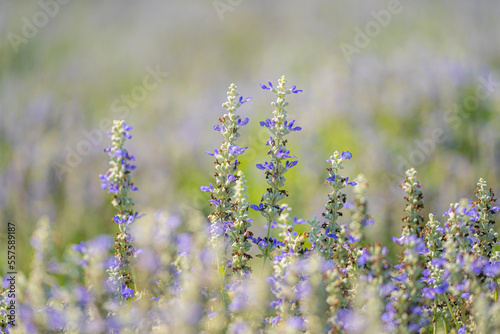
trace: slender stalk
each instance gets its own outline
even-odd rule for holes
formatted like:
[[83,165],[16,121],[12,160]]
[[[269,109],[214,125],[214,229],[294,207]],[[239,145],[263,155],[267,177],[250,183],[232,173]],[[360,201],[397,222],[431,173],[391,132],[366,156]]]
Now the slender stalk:
[[[269,255],[269,248],[266,248],[263,261],[262,263],[261,272],[261,277],[263,273],[263,272],[267,259]],[[268,222],[266,238],[267,242],[269,242],[269,240],[271,229],[272,220],[269,220]],[[274,203],[271,204],[274,205]]]
[[445,334],[448,334],[448,332],[446,324],[446,321],[443,316],[442,321],[443,319],[443,323]]
[[457,328],[461,328],[460,327],[457,320],[456,319],[452,311],[451,306],[449,302],[449,300],[446,293],[444,293],[444,297],[449,310],[450,314],[452,317]]
[[301,127],[293,127],[295,120],[287,121],[287,112],[285,108],[288,104],[285,100],[285,96],[291,94],[296,94],[302,91],[293,86],[289,89],[285,89],[286,80],[284,76],[279,79],[276,89],[270,81],[268,86],[261,84],[261,88],[265,90],[269,90],[277,95],[277,100],[271,104],[276,108],[272,113],[274,118],[259,122],[260,125],[269,129],[271,137],[267,143],[271,148],[267,153],[271,158],[271,162],[257,165],[256,167],[266,171],[266,177],[269,187],[262,197],[260,206],[253,205],[250,207],[259,212],[267,219],[267,230],[265,242],[268,244],[262,253],[263,257],[261,272],[261,276],[272,248],[269,244],[272,224],[281,214],[281,209],[277,206],[279,202],[289,195],[283,189],[286,180],[283,175],[291,168],[297,164],[297,161],[292,162],[288,160],[284,166],[283,162],[288,159],[295,159],[296,157],[290,154],[286,147],[287,141],[282,138],[294,131],[300,131]]
[[500,279],[498,279],[497,282],[497,288],[495,290],[495,294],[494,298],[495,304],[498,300],[498,292],[500,283]]

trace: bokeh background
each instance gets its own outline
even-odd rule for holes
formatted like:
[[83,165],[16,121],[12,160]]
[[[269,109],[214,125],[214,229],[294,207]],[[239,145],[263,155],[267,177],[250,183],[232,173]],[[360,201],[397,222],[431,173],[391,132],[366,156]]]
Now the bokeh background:
[[[267,133],[257,123],[270,115],[273,94],[259,88],[259,83],[274,82],[282,75],[305,92],[289,97],[289,117],[304,129],[289,136],[290,149],[299,159],[299,165],[287,174],[288,203],[300,219],[320,216],[329,190],[324,184],[326,160],[335,150],[351,150],[353,159],[345,163],[345,174],[352,178],[362,171],[370,182],[368,196],[371,213],[376,222],[369,237],[384,243],[399,232],[404,193],[399,187],[405,169],[413,165],[418,170],[425,198],[425,212],[443,213],[451,202],[472,197],[477,179],[483,177],[499,193],[499,145],[500,75],[500,6],[494,1],[378,1],[258,1],[242,0],[136,1],[128,0],[97,2],[76,0],[0,1],[0,196],[1,241],[5,241],[5,227],[8,220],[17,223],[18,269],[27,269],[32,255],[28,241],[36,220],[47,214],[56,226],[55,244],[60,254],[72,244],[102,233],[115,232],[109,194],[101,190],[98,175],[108,170],[108,156],[102,150],[110,144],[104,130],[107,121],[121,117],[134,127],[132,140],[126,145],[137,158],[137,167],[132,176],[140,191],[133,194],[138,212],[150,213],[162,208],[184,217],[194,213],[203,216],[209,212],[207,195],[198,188],[212,182],[213,160],[203,152],[219,146],[222,138],[212,127],[222,113],[228,85],[235,82],[241,95],[254,97],[239,110],[251,123],[241,131],[240,146],[250,146],[240,165],[249,180],[251,202],[257,204],[266,187],[262,172],[254,166],[266,160]],[[161,73],[154,88],[144,90],[144,82],[153,70]],[[252,213],[257,234],[264,223],[259,216]],[[0,258],[3,269],[6,258]]]

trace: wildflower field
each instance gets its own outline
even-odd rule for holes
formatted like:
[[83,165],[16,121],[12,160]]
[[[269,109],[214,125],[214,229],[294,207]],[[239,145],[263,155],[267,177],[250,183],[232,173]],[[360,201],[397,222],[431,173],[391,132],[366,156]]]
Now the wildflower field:
[[115,2],[92,4],[74,0],[41,0],[30,3],[7,1],[0,4],[0,170],[0,332],[9,333],[500,333],[500,241],[498,232],[500,161],[500,40],[499,6],[492,2],[375,1],[367,3],[277,1],[267,4],[242,0]]

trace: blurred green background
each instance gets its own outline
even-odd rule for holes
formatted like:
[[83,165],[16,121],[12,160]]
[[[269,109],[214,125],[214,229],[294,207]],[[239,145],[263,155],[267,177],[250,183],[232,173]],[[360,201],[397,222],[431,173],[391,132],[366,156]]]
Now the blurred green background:
[[[405,169],[413,165],[418,170],[426,202],[425,211],[440,214],[452,203],[464,197],[471,198],[479,176],[485,178],[498,193],[500,87],[495,82],[500,80],[500,6],[494,1],[340,1],[196,1],[117,1],[93,2],[73,0],[9,1],[0,2],[0,209],[2,242],[8,220],[17,223],[18,269],[27,270],[32,255],[28,239],[39,216],[48,215],[56,227],[55,244],[60,253],[71,244],[116,229],[109,194],[101,190],[98,175],[108,169],[108,157],[102,150],[110,144],[101,127],[114,118],[122,118],[134,127],[132,140],[127,143],[128,150],[137,157],[137,170],[132,174],[139,191],[133,194],[137,210],[148,213],[164,208],[184,216],[193,211],[208,214],[208,196],[198,188],[212,182],[213,159],[202,152],[219,147],[222,137],[211,129],[223,111],[227,88],[233,81],[242,95],[254,98],[240,109],[242,116],[250,118],[250,125],[242,129],[241,145],[250,147],[242,157],[241,168],[247,175],[252,203],[258,203],[266,187],[262,172],[254,166],[265,161],[267,132],[257,123],[270,115],[273,95],[260,89],[259,83],[274,82],[282,75],[305,92],[289,97],[289,117],[304,129],[289,136],[290,147],[300,162],[287,176],[288,203],[300,219],[321,215],[329,188],[323,185],[327,158],[336,150],[351,150],[353,159],[345,163],[345,175],[352,177],[363,171],[370,182],[369,206],[376,223],[371,229],[371,238],[384,242],[399,233],[403,191],[398,187]],[[256,233],[265,222],[253,212]],[[158,71],[156,85],[149,72]],[[0,256],[0,263],[4,269],[5,256]]]

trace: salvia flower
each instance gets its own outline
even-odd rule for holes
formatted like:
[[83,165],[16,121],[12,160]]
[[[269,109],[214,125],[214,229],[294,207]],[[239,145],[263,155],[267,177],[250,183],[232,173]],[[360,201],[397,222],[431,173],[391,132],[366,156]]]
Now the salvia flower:
[[[246,261],[251,257],[246,253],[250,248],[250,244],[244,236],[250,224],[247,215],[249,206],[246,202],[246,197],[241,191],[246,186],[239,180],[244,176],[238,169],[239,162],[235,159],[246,151],[247,147],[241,147],[234,142],[241,136],[238,129],[248,123],[248,118],[242,119],[236,110],[243,104],[251,100],[251,98],[244,98],[236,92],[236,85],[231,84],[227,94],[228,100],[222,105],[228,112],[218,119],[221,124],[217,125],[221,130],[224,140],[219,149],[215,149],[214,153],[205,152],[216,158],[214,170],[215,168],[216,186],[200,187],[201,191],[209,192],[211,196],[210,203],[215,207],[208,217],[212,227],[211,242],[214,246],[222,242],[225,243],[224,249],[232,244],[233,250],[233,270],[244,273],[250,270],[246,265]],[[219,260],[219,267],[224,267],[226,262],[222,253]],[[223,226],[231,226],[230,230]],[[244,197],[236,198],[237,194]],[[245,204],[241,203],[245,197]],[[228,225],[223,222],[228,222]]]
[[[284,137],[292,131],[293,121],[289,124],[287,120],[287,110],[284,108],[289,104],[285,100],[285,96],[292,93],[291,90],[285,88],[286,84],[285,76],[280,78],[276,89],[269,81],[269,86],[261,85],[264,90],[270,90],[277,95],[277,100],[271,104],[275,108],[272,119],[267,118],[265,121],[261,121],[260,125],[269,129],[271,135],[268,144],[272,146],[268,153],[271,158],[271,163],[259,164],[256,167],[266,171],[266,179],[269,187],[262,197],[259,207],[259,211],[267,219],[267,234],[266,238],[270,239],[271,226],[273,221],[277,221],[282,213],[282,209],[277,204],[288,195],[283,188],[285,184],[285,179],[284,174],[292,167],[296,164],[285,162],[282,160],[295,158],[286,147],[287,142]],[[265,248],[263,266],[269,256],[269,249]]]
[[[115,263],[108,270],[109,275],[108,284],[115,294],[124,298],[133,296],[134,291],[131,287],[135,284],[132,279],[130,263],[134,255],[134,248],[131,243],[132,239],[128,226],[136,220],[137,214],[133,209],[134,202],[129,196],[129,192],[138,190],[131,180],[130,174],[132,169],[129,162],[135,160],[134,156],[130,155],[124,147],[125,140],[131,138],[129,131],[133,129],[123,121],[114,120],[112,131],[109,134],[112,142],[111,146],[107,151],[111,158],[110,167],[106,174],[99,176],[103,185],[103,189],[108,189],[108,192],[114,193],[112,203],[118,212],[113,218],[112,221],[118,224],[119,232],[115,238]],[[124,287],[127,289],[125,295],[123,292]]]
[[[287,90],[283,77],[276,86],[270,83],[261,86],[277,95],[273,116],[261,123],[269,132],[269,160],[256,166],[266,178],[268,188],[258,204],[249,205],[247,181],[236,159],[248,149],[236,143],[240,128],[249,122],[236,114],[236,110],[251,99],[239,96],[232,84],[224,108],[228,111],[214,128],[225,138],[220,147],[209,153],[215,163],[215,180],[199,188],[210,199],[211,211],[206,226],[196,209],[181,217],[159,212],[137,224],[139,218],[130,195],[138,189],[131,180],[135,157],[128,152],[125,144],[133,129],[122,121],[115,121],[110,136],[113,144],[104,150],[109,155],[110,169],[99,177],[102,189],[109,193],[116,211],[107,222],[119,232],[113,237],[106,234],[69,246],[62,260],[56,257],[54,228],[46,216],[38,221],[30,243],[34,252],[30,274],[4,275],[0,292],[0,333],[51,333],[55,332],[110,333],[362,333],[499,333],[500,245],[495,227],[495,215],[500,211],[492,190],[482,178],[478,181],[474,199],[451,204],[442,218],[430,213],[424,225],[422,188],[413,169],[408,170],[402,187],[406,193],[402,233],[392,238],[400,251],[397,264],[385,246],[367,240],[365,228],[374,221],[369,215],[366,197],[367,181],[362,175],[353,180],[342,174],[344,161],[352,159],[350,151],[336,152],[329,158],[328,175],[321,177],[330,188],[322,219],[307,220],[293,216],[291,207],[283,202],[288,194],[284,189],[286,172],[298,163],[286,145],[285,136],[301,128],[287,120],[285,96],[302,91],[294,86]],[[250,207],[264,217],[268,236],[255,236],[249,228],[253,222],[248,216]],[[253,254],[272,260],[270,269],[254,275],[251,259]],[[344,188],[353,187],[354,198],[348,202]],[[18,317],[12,323],[13,301]],[[13,243],[9,232],[8,245]]]

